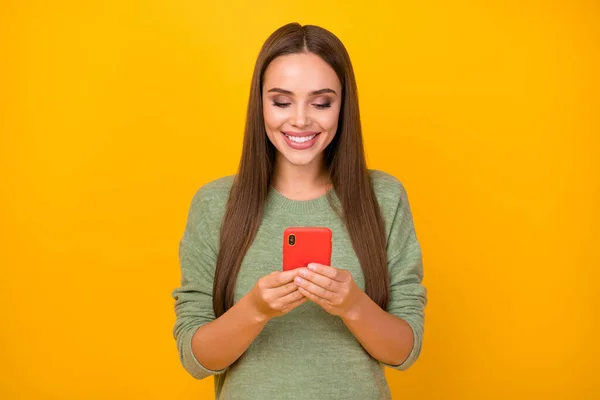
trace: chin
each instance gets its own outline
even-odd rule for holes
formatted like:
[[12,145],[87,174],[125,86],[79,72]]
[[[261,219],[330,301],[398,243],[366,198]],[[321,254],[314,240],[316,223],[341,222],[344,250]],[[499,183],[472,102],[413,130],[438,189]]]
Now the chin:
[[309,165],[317,159],[319,154],[308,155],[295,155],[291,154],[281,153],[282,158],[283,158],[289,163],[295,166],[304,166]]
[[323,154],[323,150],[326,146],[322,143],[315,143],[315,146],[309,149],[301,150],[294,149],[288,146],[289,145],[285,142],[279,142],[276,147],[280,157],[292,165],[297,166],[305,166],[311,164],[317,160],[321,160]]

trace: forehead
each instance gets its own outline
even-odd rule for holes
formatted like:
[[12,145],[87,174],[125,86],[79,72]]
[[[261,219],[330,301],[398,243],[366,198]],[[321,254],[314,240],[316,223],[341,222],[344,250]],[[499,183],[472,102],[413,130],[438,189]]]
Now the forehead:
[[339,94],[341,89],[341,85],[335,72],[325,61],[315,54],[309,53],[300,53],[287,55],[277,57],[270,63],[265,72],[263,85],[266,90],[275,87],[291,91],[297,94],[306,93],[325,88],[330,88],[334,90]]

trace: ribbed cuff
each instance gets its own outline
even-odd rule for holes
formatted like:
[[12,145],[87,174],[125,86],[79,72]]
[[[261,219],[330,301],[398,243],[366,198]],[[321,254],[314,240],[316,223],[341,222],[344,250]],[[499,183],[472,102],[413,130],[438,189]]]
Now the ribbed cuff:
[[202,379],[212,375],[221,374],[227,370],[227,368],[219,370],[212,370],[205,367],[197,360],[192,350],[192,339],[194,334],[201,325],[189,331],[183,338],[182,357],[182,363],[186,370],[196,379]]
[[406,370],[412,365],[413,365],[420,355],[421,345],[422,340],[420,334],[415,330],[413,322],[412,324],[408,319],[403,319],[408,323],[411,328],[413,332],[413,336],[414,340],[413,345],[411,351],[407,357],[401,364],[397,365],[393,365],[381,362],[384,366],[394,369],[402,371]]

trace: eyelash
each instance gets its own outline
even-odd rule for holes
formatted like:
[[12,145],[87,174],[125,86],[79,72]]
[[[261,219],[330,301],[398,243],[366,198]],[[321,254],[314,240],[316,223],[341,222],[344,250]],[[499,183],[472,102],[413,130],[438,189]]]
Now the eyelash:
[[[314,106],[318,109],[324,109],[329,108],[331,107],[331,103],[325,103],[321,104],[314,104]],[[288,107],[291,103],[283,103],[275,102],[274,100],[273,105],[277,107],[284,108]]]

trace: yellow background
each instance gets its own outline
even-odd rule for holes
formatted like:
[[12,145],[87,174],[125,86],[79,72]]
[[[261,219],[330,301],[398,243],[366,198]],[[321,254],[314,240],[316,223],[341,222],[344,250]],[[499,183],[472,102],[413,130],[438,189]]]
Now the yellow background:
[[188,399],[212,397],[212,379],[194,381],[180,366],[172,333],[174,315],[171,291],[179,282],[177,251],[191,197],[201,184],[237,170],[251,72],[261,44],[274,29],[290,21],[322,25],[338,35],[350,51],[357,77],[369,167],[386,170],[403,181],[408,191],[423,252],[429,301],[422,358],[407,372],[387,371],[395,398],[438,399],[599,399],[598,292],[599,160],[599,5],[591,1],[521,1],[480,3],[461,1],[370,2],[314,1],[287,2],[123,1],[100,1],[4,1],[0,7],[1,174],[0,331],[0,399]]

